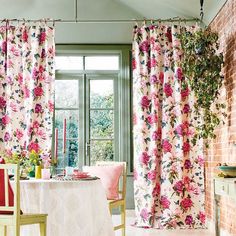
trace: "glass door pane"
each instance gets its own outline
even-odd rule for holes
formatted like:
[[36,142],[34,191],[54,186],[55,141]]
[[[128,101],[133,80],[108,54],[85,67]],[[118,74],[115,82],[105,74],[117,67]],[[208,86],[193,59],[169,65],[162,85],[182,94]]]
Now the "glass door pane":
[[[79,150],[79,144],[78,140],[79,136],[79,79],[59,79],[55,81],[55,126],[58,130],[58,147],[57,151],[58,155],[58,161],[57,168],[63,168],[66,166],[76,166],[78,162]],[[64,120],[66,120],[66,154],[63,153]]]
[[87,87],[89,96],[88,113],[88,118],[87,137],[88,135],[87,142],[87,156],[90,165],[94,165],[97,161],[101,161],[114,160],[114,109],[115,105],[114,100],[114,78],[102,78],[102,75],[97,78],[89,78]]

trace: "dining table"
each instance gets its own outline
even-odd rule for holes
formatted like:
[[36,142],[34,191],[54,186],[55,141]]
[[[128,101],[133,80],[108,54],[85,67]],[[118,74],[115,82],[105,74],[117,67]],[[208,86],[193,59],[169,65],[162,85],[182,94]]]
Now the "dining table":
[[[54,180],[31,179],[29,180],[20,180],[20,206],[23,213],[48,213],[47,228],[47,236],[115,236],[112,223],[112,219],[110,214],[105,192],[102,186],[100,179],[94,180],[76,180],[72,181]],[[38,225],[21,226],[21,235],[26,236],[35,236],[40,235]]]

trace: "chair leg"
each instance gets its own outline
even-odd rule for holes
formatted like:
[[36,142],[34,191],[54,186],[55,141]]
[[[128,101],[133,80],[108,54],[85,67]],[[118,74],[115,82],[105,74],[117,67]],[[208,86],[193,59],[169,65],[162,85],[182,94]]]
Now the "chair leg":
[[125,226],[122,228],[122,236],[125,236],[126,222],[126,204],[124,203],[125,204],[121,206],[121,224]]
[[13,232],[15,233],[12,235],[16,236],[20,236],[20,227],[21,226],[18,225],[14,226]]
[[0,235],[7,236],[7,226],[0,226]]
[[40,223],[40,236],[46,236],[46,227],[47,229],[46,224],[46,220],[44,223]]

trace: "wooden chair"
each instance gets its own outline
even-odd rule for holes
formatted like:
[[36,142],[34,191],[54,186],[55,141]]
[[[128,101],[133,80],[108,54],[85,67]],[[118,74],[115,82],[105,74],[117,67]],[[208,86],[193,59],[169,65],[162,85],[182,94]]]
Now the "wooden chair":
[[[7,227],[12,225],[14,233],[14,236],[20,236],[20,226],[22,225],[39,224],[40,226],[40,236],[46,236],[46,228],[47,214],[21,214],[20,205],[20,194],[19,171],[19,166],[15,164],[0,164],[0,171],[4,171],[4,189],[0,187],[0,191],[5,191],[5,206],[0,206],[0,211],[4,214],[0,214],[0,235],[3,236],[7,236]],[[8,171],[13,169],[14,173],[14,181],[11,181],[14,192],[14,202],[13,206],[9,206],[9,182]],[[5,214],[5,211],[12,213],[10,214]]]
[[126,222],[126,212],[125,214],[126,206],[126,187],[127,169],[126,162],[115,162],[111,161],[105,162],[106,161],[101,161],[96,163],[97,166],[110,166],[119,165],[123,164],[124,168],[123,167],[123,172],[120,179],[119,190],[119,192],[120,198],[116,200],[108,200],[109,204],[109,209],[112,216],[112,209],[116,208],[120,208],[121,222],[121,224],[114,227],[114,230],[118,230],[121,229],[122,231],[122,236],[125,236]]

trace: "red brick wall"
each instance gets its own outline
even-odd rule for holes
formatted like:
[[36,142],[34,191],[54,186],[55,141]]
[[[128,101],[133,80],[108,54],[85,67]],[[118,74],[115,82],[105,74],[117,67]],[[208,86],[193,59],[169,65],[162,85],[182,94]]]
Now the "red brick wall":
[[[206,154],[206,206],[207,216],[212,219],[214,215],[213,206],[213,189],[212,180],[216,171],[215,167],[219,162],[234,165],[236,164],[236,146],[233,144],[236,143],[236,0],[228,0],[210,25],[211,30],[219,33],[220,45],[225,57],[225,65],[223,70],[225,79],[225,84],[221,94],[222,100],[224,100],[227,106],[227,112],[228,116],[226,119],[226,124],[221,126],[216,132],[217,137],[211,144],[210,148]],[[236,236],[236,202],[224,197],[221,201],[221,212],[220,227],[228,231],[231,235]]]

